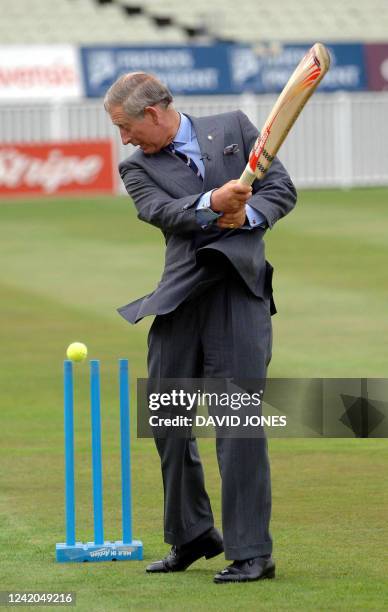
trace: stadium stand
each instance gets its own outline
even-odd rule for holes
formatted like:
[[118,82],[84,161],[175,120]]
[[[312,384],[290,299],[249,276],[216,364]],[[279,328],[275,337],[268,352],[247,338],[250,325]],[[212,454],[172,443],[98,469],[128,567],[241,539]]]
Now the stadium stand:
[[386,39],[388,31],[388,4],[386,0],[326,0],[324,5],[307,0],[290,1],[280,0],[259,7],[256,0],[240,0],[236,3],[226,0],[196,0],[192,3],[175,0],[2,0],[7,8],[3,9],[0,24],[0,39],[2,44],[25,43],[107,43],[138,44],[181,43],[189,41],[224,40],[246,42],[274,41],[302,42],[314,40],[379,42]]

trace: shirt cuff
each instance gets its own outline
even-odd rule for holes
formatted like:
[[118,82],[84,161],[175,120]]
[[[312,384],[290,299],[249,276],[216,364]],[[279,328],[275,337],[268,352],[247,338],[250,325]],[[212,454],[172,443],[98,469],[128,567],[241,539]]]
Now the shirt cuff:
[[214,211],[210,208],[211,203],[210,200],[213,189],[212,191],[207,192],[200,197],[196,206],[196,220],[199,225],[204,229],[205,229],[209,226],[221,216],[221,214]]
[[[261,213],[257,211],[251,206],[248,204],[246,204],[246,215],[249,225],[251,229],[257,227],[266,228],[267,225],[265,217]],[[248,229],[247,225],[244,226]]]

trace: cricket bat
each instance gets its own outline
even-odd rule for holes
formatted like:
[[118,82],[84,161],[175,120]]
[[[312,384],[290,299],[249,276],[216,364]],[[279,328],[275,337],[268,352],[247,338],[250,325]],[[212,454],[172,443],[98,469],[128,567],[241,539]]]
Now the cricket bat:
[[250,153],[249,160],[244,171],[239,180],[240,183],[251,185],[255,179],[262,179],[269,168],[280,147],[306,103],[330,67],[330,56],[325,46],[317,42],[305,55],[286,84],[267,119]]

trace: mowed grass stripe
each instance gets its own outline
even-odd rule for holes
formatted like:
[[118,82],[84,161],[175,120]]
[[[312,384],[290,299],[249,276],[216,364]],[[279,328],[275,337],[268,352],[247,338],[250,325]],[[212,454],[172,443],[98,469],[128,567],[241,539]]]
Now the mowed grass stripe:
[[1,227],[2,250],[7,260],[7,265],[1,268],[0,279],[11,285],[29,290],[34,293],[49,297],[63,304],[85,309],[110,319],[118,317],[116,308],[140,296],[152,291],[158,279],[162,261],[160,245],[148,244],[141,248],[130,243],[126,245],[100,241],[84,241],[80,238],[70,237],[59,228],[52,230],[43,224],[43,228],[6,222]]

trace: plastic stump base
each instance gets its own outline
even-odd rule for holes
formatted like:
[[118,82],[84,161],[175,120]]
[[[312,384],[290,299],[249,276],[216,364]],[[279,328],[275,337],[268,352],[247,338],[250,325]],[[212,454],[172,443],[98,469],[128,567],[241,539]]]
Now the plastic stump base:
[[76,542],[75,545],[68,545],[65,543],[58,543],[56,546],[56,558],[57,562],[86,562],[109,561],[118,561],[143,560],[143,545],[141,541],[133,540],[131,543],[125,544],[121,541],[111,542],[103,542],[105,544],[97,545],[93,542],[81,543],[83,542]]

